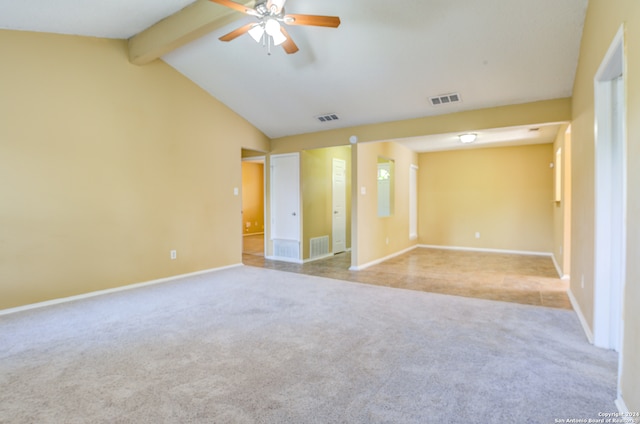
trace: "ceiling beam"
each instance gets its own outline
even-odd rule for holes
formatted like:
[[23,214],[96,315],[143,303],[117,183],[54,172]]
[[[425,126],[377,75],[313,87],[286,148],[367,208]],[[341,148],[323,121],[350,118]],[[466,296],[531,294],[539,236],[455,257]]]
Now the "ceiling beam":
[[[130,62],[139,65],[144,65],[192,41],[245,16],[241,13],[220,5],[215,4],[208,0],[198,0],[190,5],[170,16],[158,22],[147,29],[135,35],[128,40]],[[241,0],[237,2],[247,7],[254,8],[255,0]]]

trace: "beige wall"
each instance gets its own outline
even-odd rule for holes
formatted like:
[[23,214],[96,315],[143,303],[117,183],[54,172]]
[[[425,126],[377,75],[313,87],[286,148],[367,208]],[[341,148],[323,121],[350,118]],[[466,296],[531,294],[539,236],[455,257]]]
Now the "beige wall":
[[[627,86],[627,153],[628,157],[627,194],[627,260],[624,314],[624,340],[621,383],[621,395],[630,411],[640,411],[640,315],[636,312],[640,301],[640,246],[640,222],[637,218],[640,214],[640,169],[637,165],[637,160],[640,156],[640,106],[640,3],[636,0],[590,0],[588,8],[574,87],[572,134],[572,179],[573,183],[572,228],[571,289],[588,323],[593,327],[594,289],[594,120],[594,76],[620,26],[625,25],[626,74],[625,79]],[[584,288],[579,284],[584,276]]]
[[264,229],[264,167],[263,163],[251,162],[244,161],[242,165],[242,230],[245,235],[263,233]]
[[[396,253],[415,245],[418,241],[409,239],[409,175],[410,165],[418,165],[418,155],[398,143],[389,142],[359,143],[357,149],[357,177],[356,181],[357,211],[357,235],[356,266],[362,266]],[[393,214],[389,217],[378,217],[377,198],[377,165],[379,156],[394,160],[394,197]],[[367,192],[362,194],[362,187]]]
[[[563,125],[559,131],[553,146],[554,168],[554,200],[555,200],[556,180],[556,172],[559,172],[560,177],[559,186],[561,196],[559,201],[554,201],[553,214],[553,255],[559,268],[561,275],[567,278],[570,272],[570,259],[571,199],[571,137],[569,129],[569,125]],[[558,158],[558,151],[560,151],[560,158]]]
[[329,148],[306,150],[301,153],[301,179],[303,228],[302,241],[303,259],[308,259],[310,255],[310,238],[329,235],[329,249],[331,253],[333,240],[332,229],[333,210],[332,169],[332,158],[343,159],[346,163],[346,247],[351,248],[351,146],[341,146]]
[[[268,138],[160,60],[142,67],[129,64],[125,41],[0,30],[0,149],[0,309],[222,266],[241,263],[241,200],[232,190],[241,186],[241,146],[268,151]],[[171,249],[177,250],[178,260],[169,260]]]
[[[552,144],[506,147],[427,153],[419,154],[419,243],[430,245],[540,252],[552,252],[552,182],[553,170],[548,166],[553,159]],[[480,238],[475,237],[476,232],[480,232]]]

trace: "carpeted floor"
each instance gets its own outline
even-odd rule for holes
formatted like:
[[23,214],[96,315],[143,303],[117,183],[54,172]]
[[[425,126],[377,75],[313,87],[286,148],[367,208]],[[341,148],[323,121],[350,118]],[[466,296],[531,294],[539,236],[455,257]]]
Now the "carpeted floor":
[[240,267],[171,282],[0,317],[0,423],[553,423],[557,420],[597,418],[599,412],[615,412],[617,354],[589,345],[573,311],[374,286],[251,267]]

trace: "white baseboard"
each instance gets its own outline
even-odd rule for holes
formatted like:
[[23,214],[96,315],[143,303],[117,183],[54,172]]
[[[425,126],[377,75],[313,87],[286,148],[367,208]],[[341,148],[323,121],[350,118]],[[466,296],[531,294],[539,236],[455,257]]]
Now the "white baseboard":
[[303,259],[302,261],[303,265],[305,263],[313,262],[318,260],[325,259],[331,257],[335,256],[334,255],[333,253],[328,253],[323,255],[311,258]]
[[569,280],[570,278],[571,277],[567,274],[564,274],[561,268],[556,260],[555,255],[551,254],[551,257],[555,268],[559,276],[562,280]]
[[89,298],[128,290],[157,284],[179,279],[220,271],[226,269],[244,266],[240,263],[232,265],[198,271],[144,282],[137,283],[101,290],[86,293],[82,294],[35,303],[6,309],[0,310],[0,315],[5,315],[45,307]]
[[369,267],[380,263],[397,256],[401,255],[410,251],[420,246],[415,245],[394,253],[385,257],[378,259],[362,265],[356,266],[352,266],[348,269],[354,271],[359,271]]
[[[304,259],[302,261],[303,264],[332,257],[336,255],[335,253],[331,252],[328,253],[317,257]],[[338,253],[338,254],[342,253],[346,253],[351,251],[351,248],[348,248],[343,251]]]
[[570,288],[567,292],[571,304],[582,326],[584,332],[590,344],[594,344],[594,336],[592,331],[589,326],[587,321],[582,312],[578,302]]
[[266,256],[265,254],[265,259],[279,261],[291,263],[302,264],[304,260],[298,259],[275,256]]
[[519,255],[546,256],[553,257],[552,253],[548,252],[530,251],[509,250],[503,249],[479,248],[455,246],[429,245],[420,244],[416,247],[435,249],[453,250],[466,251],[472,251],[492,253],[516,254]]
[[264,235],[264,232],[258,232],[256,233],[243,233],[243,237],[249,236],[260,235]]

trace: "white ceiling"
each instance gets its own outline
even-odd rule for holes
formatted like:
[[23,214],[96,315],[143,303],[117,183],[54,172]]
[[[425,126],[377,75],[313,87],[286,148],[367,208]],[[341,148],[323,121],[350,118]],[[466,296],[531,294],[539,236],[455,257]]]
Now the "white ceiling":
[[[163,56],[166,62],[245,118],[271,138],[324,130],[571,96],[587,0],[349,0],[287,0],[286,12],[340,16],[340,28],[291,26],[287,29],[301,51],[288,56],[277,46],[270,55],[246,34],[229,43],[219,42],[218,37],[254,19],[248,16]],[[74,34],[112,38],[128,38],[189,4],[192,0],[0,0],[0,28]],[[430,105],[429,96],[458,92],[463,100],[459,104],[436,107]],[[341,119],[328,123],[319,123],[314,116],[335,112]]]

